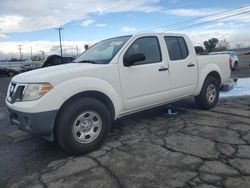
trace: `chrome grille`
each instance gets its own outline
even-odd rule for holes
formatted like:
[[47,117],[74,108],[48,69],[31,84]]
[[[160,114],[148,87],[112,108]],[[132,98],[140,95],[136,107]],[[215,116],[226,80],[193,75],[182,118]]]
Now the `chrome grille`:
[[11,83],[9,90],[9,97],[11,98],[13,95],[15,91],[16,87],[17,84],[13,83]]
[[9,87],[8,95],[7,98],[8,102],[13,103],[17,101],[20,101],[22,99],[22,95],[25,88],[25,85],[21,84],[13,83],[11,83]]

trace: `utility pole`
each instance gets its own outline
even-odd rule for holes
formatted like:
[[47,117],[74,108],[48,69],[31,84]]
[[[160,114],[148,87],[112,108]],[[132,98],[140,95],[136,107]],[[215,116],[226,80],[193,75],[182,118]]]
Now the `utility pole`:
[[61,30],[63,30],[63,28],[61,26],[60,28],[56,28],[57,31],[58,29],[59,37],[60,45],[60,49],[61,57],[63,57],[62,48],[61,35]]
[[32,46],[30,47],[31,53],[31,60],[32,62],[33,51],[32,50]]
[[45,58],[45,52],[41,50],[40,49],[41,55],[41,60],[44,60]]
[[17,45],[20,55],[20,60],[22,60],[22,46],[24,45]]
[[76,46],[76,55],[78,58],[79,53],[78,55],[78,46]]

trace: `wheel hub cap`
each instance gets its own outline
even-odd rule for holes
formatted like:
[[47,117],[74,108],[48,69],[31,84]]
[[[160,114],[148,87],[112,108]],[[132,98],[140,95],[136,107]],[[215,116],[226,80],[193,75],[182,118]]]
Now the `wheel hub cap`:
[[209,103],[213,103],[214,102],[216,98],[216,92],[217,94],[216,89],[216,87],[212,84],[210,84],[207,89],[207,99]]
[[73,136],[75,139],[77,141],[81,143],[87,143],[91,142],[97,138],[101,131],[102,127],[102,122],[101,118],[97,112],[91,111],[86,111],[84,112],[78,116],[74,122],[72,130]]

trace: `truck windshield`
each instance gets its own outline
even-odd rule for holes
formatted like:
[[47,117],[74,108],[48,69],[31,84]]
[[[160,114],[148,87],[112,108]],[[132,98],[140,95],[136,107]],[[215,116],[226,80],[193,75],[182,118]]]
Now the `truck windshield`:
[[102,64],[108,64],[117,53],[128,40],[131,36],[121,36],[123,37],[118,37],[105,40],[101,41],[97,43],[81,54],[78,58],[73,61],[75,63],[83,63]]

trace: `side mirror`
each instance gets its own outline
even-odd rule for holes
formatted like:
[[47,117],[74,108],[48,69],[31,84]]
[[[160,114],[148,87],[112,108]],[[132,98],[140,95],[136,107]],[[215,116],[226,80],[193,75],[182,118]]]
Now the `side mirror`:
[[125,55],[124,60],[124,66],[126,66],[126,67],[134,65],[134,63],[141,61],[144,61],[146,59],[144,53],[136,53],[138,54],[134,54],[127,57]]

